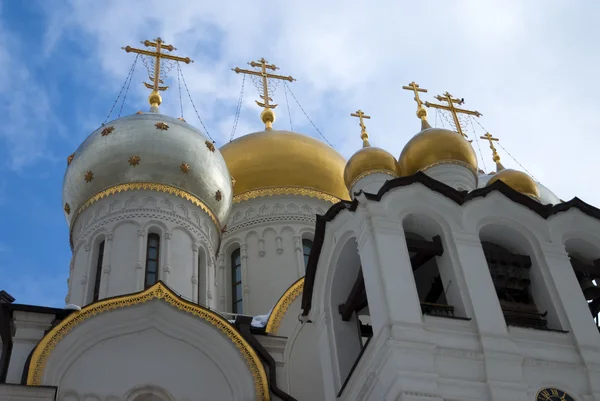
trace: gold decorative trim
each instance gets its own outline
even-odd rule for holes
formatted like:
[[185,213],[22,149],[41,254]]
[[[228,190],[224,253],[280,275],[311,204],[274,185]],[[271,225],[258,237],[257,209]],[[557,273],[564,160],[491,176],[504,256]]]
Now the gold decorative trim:
[[220,231],[221,226],[216,216],[204,202],[199,198],[179,188],[164,184],[144,182],[136,182],[132,183],[120,184],[106,189],[91,197],[78,208],[73,217],[71,225],[71,230],[76,219],[81,212],[98,201],[108,196],[127,191],[138,190],[146,190],[167,193],[180,197],[189,201],[203,210],[207,213]]
[[162,283],[158,283],[141,293],[108,299],[91,304],[78,311],[74,312],[62,321],[43,337],[32,354],[27,380],[27,385],[42,385],[45,368],[51,353],[60,342],[64,338],[77,326],[93,316],[118,309],[146,303],[154,299],[160,299],[180,310],[189,313],[206,321],[224,334],[235,345],[246,361],[253,377],[257,400],[270,401],[270,395],[266,372],[258,356],[254,350],[236,329],[221,316],[213,312],[181,299]]
[[274,187],[248,191],[234,196],[233,203],[237,203],[261,197],[283,195],[298,195],[316,198],[327,201],[332,203],[336,203],[340,202],[340,199],[332,195],[319,191],[307,188],[293,187]]
[[359,180],[369,175],[374,174],[386,174],[391,176],[394,178],[398,177],[398,176],[395,171],[393,171],[386,169],[372,169],[363,172],[358,175],[351,183],[349,187],[349,189],[353,187]]
[[304,284],[304,276],[289,287],[283,295],[279,299],[272,311],[267,322],[266,329],[266,333],[277,333],[282,320],[290,306],[299,295],[303,292]]
[[418,170],[423,172],[427,171],[426,170],[441,164],[453,164],[462,166],[468,168],[477,178],[477,169],[465,162],[457,160],[441,160],[434,163],[432,163]]

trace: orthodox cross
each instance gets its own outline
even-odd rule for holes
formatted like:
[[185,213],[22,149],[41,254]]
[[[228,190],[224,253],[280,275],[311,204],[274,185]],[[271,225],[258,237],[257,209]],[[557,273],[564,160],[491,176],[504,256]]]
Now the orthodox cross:
[[359,125],[361,128],[361,138],[364,142],[364,146],[368,146],[368,134],[366,130],[366,127],[364,123],[364,119],[370,119],[371,117],[367,115],[365,115],[363,111],[359,109],[359,110],[354,113],[351,114],[351,116],[360,118],[359,119]]
[[463,132],[458,118],[458,114],[462,114],[473,115],[479,118],[482,114],[477,111],[462,109],[455,107],[455,105],[461,105],[464,103],[464,99],[453,98],[451,94],[446,92],[441,96],[439,95],[435,97],[438,101],[444,101],[448,103],[447,105],[434,104],[426,101],[425,106],[443,110],[450,111],[452,115],[457,132],[462,136],[466,138],[468,136]]
[[493,156],[493,160],[496,164],[497,165],[497,169],[500,170],[504,168],[500,162],[500,156],[499,156],[495,147],[493,143],[495,141],[499,141],[499,139],[494,137],[488,132],[485,135],[480,137],[480,139],[485,139],[489,141],[490,148],[492,151]]
[[[155,58],[154,59],[154,67],[153,76],[148,77],[152,82],[151,84],[144,82],[144,84],[148,89],[152,89],[152,94],[153,94],[158,95],[158,91],[164,91],[168,89],[168,86],[159,86],[164,82],[160,79],[161,67],[161,59],[171,60],[179,62],[180,61],[188,64],[194,62],[188,57],[180,57],[165,53],[163,51],[171,52],[172,51],[177,50],[174,46],[165,44],[161,38],[157,38],[153,41],[146,40],[140,43],[149,48],[155,48],[155,51],[133,48],[129,46],[121,47],[128,53],[135,53]],[[156,102],[160,105],[160,100]],[[157,99],[161,99],[159,95]],[[152,99],[152,95],[151,95],[150,99]]]
[[234,72],[262,77],[262,86],[263,94],[259,96],[263,99],[263,102],[257,101],[256,102],[259,106],[268,109],[274,109],[278,104],[271,104],[272,99],[269,97],[268,86],[268,79],[277,79],[292,82],[296,80],[292,77],[273,74],[268,72],[267,70],[275,71],[279,69],[278,67],[272,64],[268,64],[268,61],[263,58],[261,58],[258,62],[252,61],[247,64],[255,68],[259,67],[260,71],[252,70],[245,70],[238,67],[231,70]]
[[418,108],[422,107],[423,102],[421,101],[419,96],[419,92],[423,93],[427,93],[427,89],[424,89],[420,88],[418,84],[417,85],[414,81],[405,86],[401,88],[407,90],[411,90],[414,92],[415,96],[414,100],[417,102]]

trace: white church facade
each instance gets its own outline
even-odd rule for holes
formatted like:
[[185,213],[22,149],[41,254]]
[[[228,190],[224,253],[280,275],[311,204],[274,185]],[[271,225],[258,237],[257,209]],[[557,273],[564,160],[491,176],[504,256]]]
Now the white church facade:
[[370,146],[362,112],[357,112],[362,130],[363,147],[347,161],[330,146],[305,134],[273,129],[275,116],[267,101],[261,116],[267,129],[245,135],[217,148],[203,133],[183,120],[160,114],[161,97],[155,87],[150,97],[151,110],[120,118],[98,128],[69,156],[63,186],[64,213],[69,225],[72,253],[65,309],[19,304],[10,294],[0,291],[0,401],[65,401],[322,401],[600,401],[600,291],[595,283],[600,276],[600,210],[576,198],[565,203],[525,173],[503,168],[490,139],[498,171],[487,174],[478,169],[476,153],[460,131],[430,127],[416,85],[412,83],[422,127],[397,158],[384,150]]

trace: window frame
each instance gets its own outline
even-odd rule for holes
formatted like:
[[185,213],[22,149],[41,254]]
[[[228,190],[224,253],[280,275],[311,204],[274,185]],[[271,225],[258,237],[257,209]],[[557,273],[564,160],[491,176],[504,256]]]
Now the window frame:
[[[237,314],[243,314],[243,294],[238,300],[237,293],[238,286],[243,290],[242,275],[242,271],[241,252],[240,248],[236,248],[231,254],[231,291],[232,313]],[[239,269],[239,280],[236,280],[237,269]],[[238,311],[238,305],[242,307]]]
[[92,297],[92,302],[95,302],[99,300],[99,296],[100,284],[102,273],[102,268],[104,256],[105,240],[102,240],[99,244],[97,250],[96,267],[95,271],[96,271],[93,290]]
[[[144,288],[146,289],[157,283],[159,281],[160,259],[160,235],[157,233],[148,233],[147,237],[146,246],[145,266],[144,283]],[[156,270],[154,273],[155,277],[155,281],[148,285],[148,266],[150,261],[156,261]],[[152,239],[156,239],[156,259],[150,259],[149,255],[149,251],[151,247],[150,243]]]
[[[303,258],[305,270],[306,270],[308,264],[308,260],[311,252],[314,245],[314,241],[312,239],[308,238],[302,238],[302,242],[301,240],[302,246]],[[307,243],[310,243],[308,255],[306,252],[306,249]]]

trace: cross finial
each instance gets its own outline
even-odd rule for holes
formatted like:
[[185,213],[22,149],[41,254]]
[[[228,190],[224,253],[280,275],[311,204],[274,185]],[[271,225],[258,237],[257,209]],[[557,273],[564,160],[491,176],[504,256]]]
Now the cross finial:
[[149,89],[153,89],[148,99],[153,111],[158,111],[158,107],[162,101],[159,91],[164,91],[168,89],[168,86],[160,86],[164,83],[161,79],[161,73],[165,76],[165,70],[161,71],[161,63],[165,60],[180,61],[188,64],[194,62],[188,57],[179,57],[163,52],[165,51],[169,52],[177,50],[174,46],[165,44],[161,38],[157,38],[153,41],[146,40],[141,43],[148,48],[155,48],[155,51],[134,48],[127,46],[121,48],[128,53],[134,53],[149,57],[151,61],[147,66],[150,74],[149,78],[152,83],[143,83]]
[[460,105],[464,104],[464,99],[460,99],[454,98],[450,93],[446,92],[442,96],[439,95],[435,97],[438,101],[444,101],[448,103],[447,105],[434,104],[429,102],[424,102],[425,106],[449,111],[452,115],[457,132],[462,136],[466,138],[467,136],[463,131],[458,118],[458,114],[462,114],[473,115],[479,118],[482,114],[477,111],[462,109],[455,107],[455,105]]
[[263,58],[257,61],[252,61],[247,64],[254,68],[260,68],[257,70],[247,70],[237,67],[231,70],[239,74],[240,73],[261,77],[260,81],[255,83],[260,91],[262,91],[261,97],[262,101],[255,101],[259,106],[264,108],[261,114],[261,118],[265,125],[267,130],[272,129],[272,124],[275,120],[275,114],[272,109],[276,108],[278,104],[271,104],[272,99],[270,96],[268,84],[269,84],[269,79],[277,79],[292,82],[296,80],[290,76],[284,76],[270,73],[266,70],[277,71],[279,68],[273,64],[268,64],[268,61]]
[[485,135],[480,137],[481,139],[485,139],[489,141],[490,148],[492,151],[493,156],[493,160],[496,164],[497,171],[500,171],[504,169],[504,168],[500,161],[500,156],[499,156],[495,147],[493,143],[495,141],[499,141],[499,139],[494,137],[488,132]]
[[422,121],[426,121],[427,115],[427,111],[423,106],[423,102],[421,101],[419,96],[419,92],[423,93],[427,93],[427,89],[420,88],[418,84],[413,81],[406,86],[401,87],[405,90],[410,90],[414,92],[415,97],[414,98],[417,104],[417,115]]
[[360,118],[359,119],[359,125],[361,128],[361,138],[363,141],[363,147],[369,147],[370,145],[368,141],[368,134],[366,130],[366,127],[364,123],[364,119],[370,119],[371,117],[367,115],[365,115],[363,111],[359,109],[355,113],[351,113],[351,116]]

